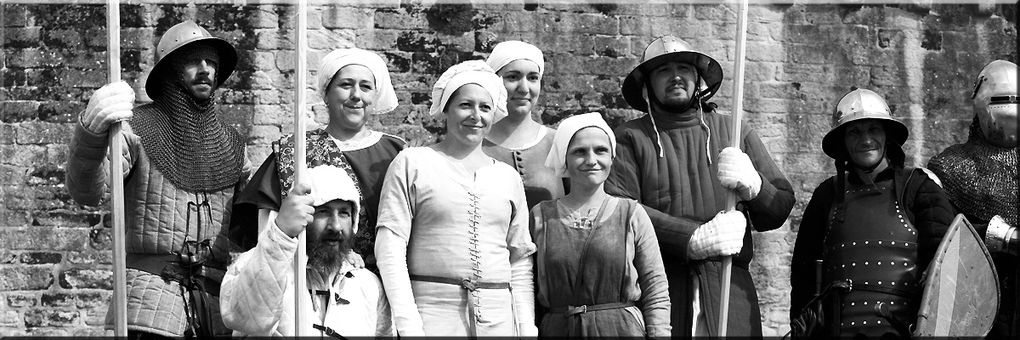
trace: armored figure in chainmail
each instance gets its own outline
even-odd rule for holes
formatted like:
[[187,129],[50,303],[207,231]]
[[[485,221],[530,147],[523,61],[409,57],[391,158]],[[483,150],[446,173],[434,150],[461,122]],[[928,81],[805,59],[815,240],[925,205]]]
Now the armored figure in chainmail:
[[985,243],[992,256],[999,276],[1001,296],[999,312],[989,336],[1015,338],[1020,337],[1020,295],[1018,291],[1018,272],[1020,268],[1018,232],[1018,201],[1017,142],[1017,65],[1009,61],[997,60],[986,65],[978,76],[972,97],[975,116],[970,128],[969,137],[965,143],[951,146],[930,160],[928,166],[940,179],[953,204],[985,236]]
[[[99,205],[109,181],[124,180],[126,235],[114,235],[126,238],[127,262],[127,316],[129,337],[201,337],[231,334],[223,325],[218,309],[219,281],[236,245],[228,239],[229,208],[248,175],[243,139],[233,128],[219,120],[214,95],[216,89],[229,77],[237,62],[237,53],[231,45],[192,22],[183,22],[168,29],[157,44],[156,62],[146,81],[145,89],[152,102],[134,108],[134,91],[126,82],[119,82],[103,86],[92,95],[76,129],[71,143],[66,183],[71,196],[81,204]],[[122,121],[124,148],[121,155],[108,155],[110,126]],[[106,178],[110,156],[123,158],[123,178]],[[112,308],[106,319],[109,326],[113,318]]]
[[904,167],[905,156],[901,148],[908,135],[906,126],[892,117],[884,98],[869,90],[857,89],[845,95],[837,104],[832,128],[823,139],[823,151],[835,161],[837,174],[817,186],[805,210],[795,244],[791,272],[791,327],[795,336],[894,338],[909,337],[911,325],[916,319],[923,288],[921,278],[954,217],[954,209],[940,187],[921,170]]

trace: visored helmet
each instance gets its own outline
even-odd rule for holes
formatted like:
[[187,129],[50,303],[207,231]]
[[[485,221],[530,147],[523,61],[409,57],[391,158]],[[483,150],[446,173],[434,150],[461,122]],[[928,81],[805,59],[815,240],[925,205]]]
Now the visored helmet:
[[1001,147],[1015,147],[1017,143],[1017,65],[1011,62],[1003,60],[995,60],[984,67],[977,78],[972,96],[973,105],[983,136],[988,142]]

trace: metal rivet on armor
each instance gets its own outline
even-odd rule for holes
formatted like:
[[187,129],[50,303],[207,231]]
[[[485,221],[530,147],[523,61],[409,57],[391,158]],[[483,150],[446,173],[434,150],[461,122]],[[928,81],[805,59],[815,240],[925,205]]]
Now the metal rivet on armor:
[[852,261],[851,266],[856,266],[856,264],[857,263],[853,262]]
[[865,305],[868,305],[868,302],[866,301],[865,300],[863,304]]
[[852,242],[852,245],[856,245],[856,242]]
[[867,321],[863,321],[862,324],[865,325],[867,324]]
[[867,245],[869,244],[869,241],[865,241],[864,244]]
[[880,266],[882,262],[880,261],[878,261],[877,264],[878,265]]
[[882,321],[881,320],[877,320],[876,323],[878,324],[882,324]]
[[840,268],[845,268],[845,264],[844,264],[840,266],[842,267]]
[[855,325],[855,322],[852,321],[851,324],[851,326]]
[[897,242],[893,241],[892,240],[891,245],[894,245],[894,247],[896,243]]
[[882,241],[878,241],[878,244],[881,245],[882,245]]
[[854,306],[855,304],[855,302],[851,302],[851,306]]
[[890,282],[892,286],[895,286],[896,283],[893,281],[894,282]]
[[878,285],[881,285],[882,283],[882,281],[878,281]]
[[896,303],[894,301],[890,301],[889,303],[890,305],[894,305]]

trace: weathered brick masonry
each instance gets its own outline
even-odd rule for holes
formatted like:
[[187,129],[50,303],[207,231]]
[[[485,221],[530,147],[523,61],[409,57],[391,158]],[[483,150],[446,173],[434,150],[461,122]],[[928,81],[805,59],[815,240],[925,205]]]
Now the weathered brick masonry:
[[[883,5],[751,5],[745,88],[746,123],[757,130],[794,185],[799,202],[786,228],[754,235],[758,254],[752,268],[759,291],[766,334],[780,335],[788,331],[788,279],[790,255],[801,211],[814,187],[834,170],[819,146],[837,97],[852,87],[868,87],[886,96],[896,115],[906,121],[912,134],[906,148],[909,164],[918,165],[951,144],[964,141],[972,113],[968,100],[974,74],[989,60],[1000,58],[1016,61],[1016,5]],[[106,36],[104,7],[97,4],[59,5],[4,4],[0,7],[3,38],[0,109],[0,335],[101,335],[111,287],[109,233],[99,225],[104,207],[83,207],[71,201],[63,182],[69,138],[77,115],[93,91],[106,82]],[[388,60],[401,103],[396,111],[373,119],[372,128],[400,135],[415,144],[431,144],[440,130],[437,122],[427,117],[430,85],[442,70],[459,61],[484,57],[499,40],[520,39],[532,42],[546,52],[547,68],[538,118],[551,126],[567,115],[598,110],[613,118],[613,125],[637,115],[624,102],[618,88],[625,74],[636,64],[644,46],[655,37],[670,34],[687,39],[722,62],[727,78],[715,100],[724,110],[730,106],[736,20],[733,6],[694,4],[629,5],[625,4],[544,4],[529,0],[510,0],[502,4],[439,4],[391,0],[349,5],[312,6],[309,21],[310,67],[314,73],[320,57],[333,48],[355,46],[377,51]],[[149,100],[142,91],[144,78],[151,67],[156,40],[169,26],[190,18],[236,44],[241,56],[237,70],[221,92],[223,117],[248,137],[249,156],[258,165],[269,152],[269,143],[292,129],[294,8],[281,5],[235,5],[246,1],[215,0],[205,5],[123,5],[122,10],[122,76],[139,91],[139,101]],[[326,118],[320,103],[313,107],[318,123]]]

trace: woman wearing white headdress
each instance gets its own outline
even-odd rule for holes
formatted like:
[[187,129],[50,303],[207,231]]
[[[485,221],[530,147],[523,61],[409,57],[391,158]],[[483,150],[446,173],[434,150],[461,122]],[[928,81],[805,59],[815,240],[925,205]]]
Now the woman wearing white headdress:
[[[317,93],[324,102],[329,114],[329,123],[324,127],[306,132],[306,161],[309,168],[320,165],[331,165],[344,169],[355,183],[360,195],[361,214],[359,220],[358,233],[355,237],[354,251],[363,257],[367,268],[375,271],[373,248],[376,216],[383,171],[406,143],[399,137],[369,129],[366,124],[371,116],[391,112],[397,105],[397,98],[385,62],[376,53],[356,48],[346,48],[332,51],[324,57],[316,75]],[[294,184],[294,141],[292,135],[287,135],[274,144],[274,153],[269,156],[253,177],[238,200],[235,215],[251,220],[255,218],[254,208],[258,209],[260,231],[268,220],[274,218],[284,197]]]
[[540,321],[540,335],[553,337],[598,336],[621,337],[670,337],[670,312],[669,289],[657,240],[651,221],[642,206],[635,200],[610,196],[603,188],[615,158],[616,142],[614,134],[599,113],[588,113],[563,119],[555,135],[553,147],[544,163],[559,176],[570,178],[571,192],[563,198],[541,202],[531,210],[533,236],[537,247],[536,262],[537,301],[549,311]]
[[486,155],[481,149],[481,144],[493,121],[502,116],[506,94],[501,79],[482,61],[469,61],[453,66],[442,74],[434,86],[430,114],[446,116],[446,136],[440,143],[429,146],[409,148],[398,154],[387,171],[381,195],[376,247],[379,269],[392,310],[395,324],[399,336],[533,336],[538,333],[534,323],[534,298],[531,254],[535,251],[528,228],[528,212],[520,176],[513,168]]
[[502,79],[508,94],[506,108],[509,116],[494,123],[490,132],[483,143],[483,152],[496,159],[515,167],[523,179],[526,197],[529,208],[541,201],[562,197],[564,193],[564,182],[552,170],[543,164],[551,148],[555,130],[547,127],[533,119],[533,112],[541,91],[541,82],[545,69],[542,51],[532,44],[520,41],[505,41],[496,45],[486,62]]

